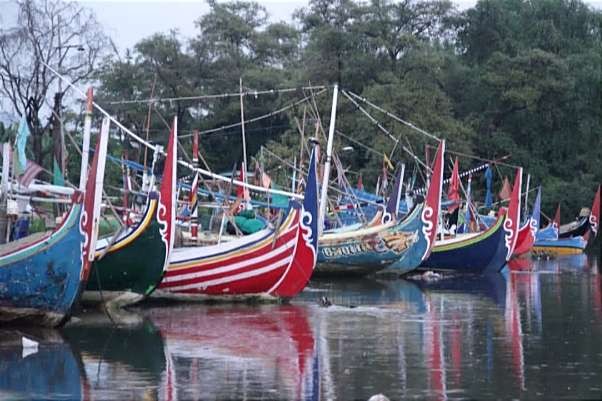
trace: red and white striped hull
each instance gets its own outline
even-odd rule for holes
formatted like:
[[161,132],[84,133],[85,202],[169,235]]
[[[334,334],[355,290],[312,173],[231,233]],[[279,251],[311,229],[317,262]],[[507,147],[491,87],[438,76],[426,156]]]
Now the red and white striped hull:
[[308,282],[316,263],[316,252],[309,239],[313,235],[311,225],[305,225],[300,216],[305,211],[301,208],[290,208],[290,213],[277,232],[272,229],[266,229],[252,235],[243,237],[224,244],[205,247],[178,248],[173,251],[167,271],[159,287],[159,295],[167,293],[175,295],[192,296],[219,296],[262,295],[281,297],[291,297],[299,293]]

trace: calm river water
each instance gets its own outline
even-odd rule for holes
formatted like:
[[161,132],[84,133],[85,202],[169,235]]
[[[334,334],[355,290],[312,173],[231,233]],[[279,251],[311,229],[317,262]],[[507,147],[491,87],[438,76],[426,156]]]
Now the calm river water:
[[[138,307],[116,319],[115,325],[100,313],[89,311],[61,330],[0,329],[0,399],[151,400],[363,400],[381,392],[392,400],[602,399],[602,277],[597,259],[581,255],[528,263],[523,271],[484,277],[445,278],[436,281],[376,279],[314,281],[301,296],[288,305],[225,305],[179,304]],[[38,347],[22,347],[22,336],[39,342]],[[332,306],[320,306],[318,301],[324,297]]]

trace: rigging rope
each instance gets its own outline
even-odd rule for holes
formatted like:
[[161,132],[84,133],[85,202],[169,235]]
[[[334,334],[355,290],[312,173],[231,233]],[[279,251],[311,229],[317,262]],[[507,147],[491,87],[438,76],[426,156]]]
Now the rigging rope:
[[[161,98],[133,99],[129,100],[113,101],[107,102],[108,104],[113,105],[138,104],[145,103],[164,103],[178,101],[189,101],[209,99],[220,99],[232,97],[241,97],[241,91],[229,93],[217,94],[202,95],[181,97]],[[242,96],[255,96],[267,94],[274,94],[287,93],[308,90],[318,89],[325,90],[331,86],[321,85],[317,86],[309,86],[289,88],[274,89],[258,91],[248,90],[246,92],[242,92]]]
[[[182,160],[178,160],[178,164],[191,170],[221,181],[228,182],[232,181],[234,185],[245,187],[249,189],[264,192],[281,195],[298,199],[303,199],[303,195],[292,193],[287,191],[268,189],[236,180],[232,180],[202,168],[197,168],[190,163],[188,163]],[[92,103],[94,107],[117,126],[141,144],[157,151],[159,151],[160,146],[151,144],[150,142],[145,140],[127,128],[117,120],[99,105],[95,102]],[[80,88],[76,86],[43,61],[39,61],[47,68],[83,97],[87,96]],[[161,154],[165,154],[165,151],[160,151]]]
[[[399,144],[399,140],[396,138],[385,128],[372,116],[362,107],[353,99],[351,97],[347,92],[343,90],[342,92],[345,97],[349,100],[363,113],[368,117],[373,124],[374,124],[392,140],[394,141],[396,145]],[[418,163],[425,168],[430,172],[432,169],[423,162],[408,148],[404,145],[401,145],[402,149],[407,153]]]

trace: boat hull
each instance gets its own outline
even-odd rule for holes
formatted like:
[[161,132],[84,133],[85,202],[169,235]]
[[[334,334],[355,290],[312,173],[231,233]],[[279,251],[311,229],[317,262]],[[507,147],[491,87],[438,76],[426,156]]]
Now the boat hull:
[[389,227],[385,227],[381,230],[360,229],[355,231],[356,235],[349,233],[342,235],[324,235],[319,242],[318,264],[315,271],[315,275],[366,275],[385,269],[401,274],[406,273],[416,268],[420,263],[428,245],[422,230],[423,224],[421,217],[423,206],[419,205],[403,220]]
[[91,274],[84,296],[85,300],[100,299],[93,294],[86,293],[103,291],[103,295],[112,295],[123,298],[123,294],[129,293],[136,294],[140,297],[131,296],[129,304],[151,294],[159,284],[163,276],[168,250],[167,243],[161,233],[161,225],[158,220],[158,201],[156,196],[152,193],[146,211],[140,223],[127,235],[120,239],[109,247],[108,251],[103,247],[96,249],[96,258],[92,265]]
[[504,217],[500,217],[495,224],[487,230],[475,236],[445,244],[435,244],[429,257],[420,265],[419,270],[430,270],[449,271],[478,274],[498,272],[506,265],[506,257],[508,252],[505,241],[505,231],[503,225]]
[[46,326],[59,326],[69,317],[72,307],[79,298],[85,265],[82,256],[82,247],[84,236],[79,227],[81,210],[81,204],[75,204],[60,227],[52,233],[32,243],[0,255],[0,321],[31,322]]
[[582,237],[575,237],[571,238],[560,238],[556,240],[548,239],[542,239],[535,241],[533,248],[533,253],[540,255],[542,254],[547,255],[570,255],[582,253],[587,246],[587,241]]
[[168,269],[159,286],[160,295],[174,297],[196,298],[202,300],[208,297],[236,298],[250,296],[264,296],[279,298],[289,298],[295,296],[305,288],[312,274],[316,264],[318,244],[317,213],[317,183],[315,150],[311,157],[303,204],[290,200],[288,212],[283,222],[275,228],[268,228],[248,236],[244,236],[224,244],[204,247],[178,248],[171,253]]
[[[315,256],[307,252],[300,216],[302,210],[293,208],[277,232],[271,229],[263,230],[255,234],[237,239],[220,246],[181,248],[175,249],[167,271],[159,287],[159,295],[169,294],[173,296],[182,295],[185,299],[192,295],[203,295],[232,297],[244,295],[293,296],[304,287],[312,273],[315,263]],[[290,292],[278,290],[284,286],[294,286],[298,282],[301,287]]]
[[530,217],[526,224],[525,224],[520,228],[517,239],[517,243],[512,256],[515,257],[523,257],[529,254],[533,247],[535,240],[535,229],[531,227],[531,220]]

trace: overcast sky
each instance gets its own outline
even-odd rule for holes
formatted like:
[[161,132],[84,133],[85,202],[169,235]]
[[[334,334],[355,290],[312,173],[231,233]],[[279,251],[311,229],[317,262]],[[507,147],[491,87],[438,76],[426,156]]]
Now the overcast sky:
[[[128,48],[132,48],[138,41],[157,32],[167,32],[175,27],[183,37],[191,37],[196,35],[194,21],[210,10],[205,0],[178,0],[174,1],[160,0],[77,0],[93,10],[106,32],[114,41],[122,54]],[[290,21],[294,11],[308,4],[308,0],[260,0],[257,2],[266,7],[272,21]],[[15,15],[16,7],[12,4],[5,0],[0,0],[0,25],[10,24]],[[477,0],[452,0],[461,10],[474,5]],[[602,10],[602,0],[586,0],[584,2]]]

